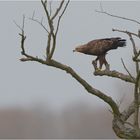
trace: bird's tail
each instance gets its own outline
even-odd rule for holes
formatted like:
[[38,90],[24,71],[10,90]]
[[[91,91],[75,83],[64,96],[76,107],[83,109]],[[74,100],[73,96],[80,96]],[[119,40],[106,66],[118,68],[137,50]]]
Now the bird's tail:
[[118,47],[122,47],[126,46],[126,40],[124,39],[118,39]]

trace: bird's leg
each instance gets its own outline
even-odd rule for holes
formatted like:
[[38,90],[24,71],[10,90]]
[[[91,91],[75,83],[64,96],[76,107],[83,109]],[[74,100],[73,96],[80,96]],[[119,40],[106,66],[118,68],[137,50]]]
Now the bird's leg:
[[110,66],[106,60],[105,55],[104,58],[104,62],[106,69],[104,69],[109,71],[110,70]]
[[106,53],[105,55],[101,55],[99,58],[99,63],[100,65],[99,67],[101,70],[104,63],[106,69],[104,70],[109,70],[110,68],[108,62],[107,62],[105,57]]
[[97,60],[100,58],[97,57],[96,59],[92,61],[92,63],[96,71],[98,69],[97,66]]
[[104,61],[102,57],[100,57],[99,60],[99,69],[101,70],[104,63]]

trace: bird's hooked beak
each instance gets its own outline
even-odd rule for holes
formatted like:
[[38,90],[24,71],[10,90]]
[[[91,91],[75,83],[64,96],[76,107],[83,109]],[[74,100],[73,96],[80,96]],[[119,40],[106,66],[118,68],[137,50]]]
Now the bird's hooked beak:
[[73,52],[76,52],[76,49],[74,49]]
[[73,51],[73,52],[77,52],[77,51],[76,47]]
[[74,52],[79,52],[79,47],[80,46],[76,47],[75,48],[73,51]]

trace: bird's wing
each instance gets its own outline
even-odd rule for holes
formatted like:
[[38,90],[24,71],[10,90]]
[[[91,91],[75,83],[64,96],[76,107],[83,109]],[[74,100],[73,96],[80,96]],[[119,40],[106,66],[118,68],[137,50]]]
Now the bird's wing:
[[88,45],[91,51],[96,53],[98,54],[102,53],[101,54],[105,53],[109,50],[111,49],[113,42],[111,39],[107,38],[105,39],[100,39],[94,40],[89,42]]

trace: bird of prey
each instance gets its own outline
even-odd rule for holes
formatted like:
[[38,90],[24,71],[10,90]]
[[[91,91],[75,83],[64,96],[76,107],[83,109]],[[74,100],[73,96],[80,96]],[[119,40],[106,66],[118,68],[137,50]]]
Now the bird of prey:
[[[76,49],[72,51],[74,52],[78,52],[83,53],[89,55],[94,55],[98,57],[94,60],[93,61],[92,63],[95,67],[96,65],[96,68],[101,70],[103,65],[104,64],[106,68],[106,70],[109,70],[109,65],[105,57],[108,51],[113,49],[117,49],[118,47],[122,47],[126,46],[126,40],[119,37],[115,37],[111,38],[106,38],[93,40],[89,42],[86,44],[81,45],[75,48]],[[99,61],[99,68],[97,68],[97,61]]]

